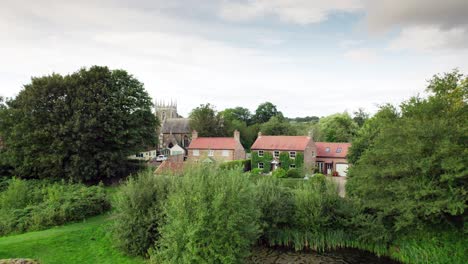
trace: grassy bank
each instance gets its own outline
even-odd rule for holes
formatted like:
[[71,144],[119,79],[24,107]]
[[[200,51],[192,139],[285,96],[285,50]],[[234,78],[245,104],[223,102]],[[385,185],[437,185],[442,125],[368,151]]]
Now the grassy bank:
[[107,214],[90,218],[82,222],[58,227],[46,230],[4,237],[0,237],[0,259],[11,258],[30,258],[39,260],[41,264],[63,263],[67,263],[71,264],[76,263],[126,263],[130,264],[137,263],[145,263],[143,259],[131,257],[125,255],[117,249],[113,247],[113,242],[108,231],[109,221]]

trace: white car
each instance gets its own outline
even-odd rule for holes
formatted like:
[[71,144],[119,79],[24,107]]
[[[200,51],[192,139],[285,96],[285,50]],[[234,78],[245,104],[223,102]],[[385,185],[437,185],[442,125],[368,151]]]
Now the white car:
[[156,161],[161,162],[167,160],[167,157],[163,155],[159,155],[156,157]]

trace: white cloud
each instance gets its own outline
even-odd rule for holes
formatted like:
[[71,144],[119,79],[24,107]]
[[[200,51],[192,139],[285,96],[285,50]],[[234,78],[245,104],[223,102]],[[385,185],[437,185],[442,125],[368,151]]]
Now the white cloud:
[[329,15],[334,12],[354,12],[362,7],[360,0],[347,0],[349,1],[335,0],[324,1],[316,0],[251,0],[244,2],[233,2],[227,1],[221,6],[220,13],[221,17],[229,20],[238,21],[244,21],[271,15],[278,16],[281,21],[298,24],[304,24],[317,23],[326,20]]
[[353,61],[358,62],[372,63],[377,61],[378,57],[377,53],[374,49],[364,48],[358,48],[354,49],[351,49],[345,52],[344,57]]
[[431,26],[422,27],[420,26],[412,26],[403,29],[399,35],[393,40],[391,42],[389,46],[390,50],[396,51],[407,50],[426,52],[436,51],[445,52],[452,50],[464,49],[468,49],[468,30],[463,28],[454,28],[446,30],[443,30],[437,27]]

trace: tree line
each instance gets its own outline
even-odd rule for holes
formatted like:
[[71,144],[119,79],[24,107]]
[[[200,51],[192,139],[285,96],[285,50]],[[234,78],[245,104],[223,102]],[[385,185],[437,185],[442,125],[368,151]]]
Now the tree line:
[[316,116],[312,116],[291,118],[284,117],[283,113],[277,109],[277,106],[270,102],[266,102],[259,105],[253,114],[249,109],[242,107],[228,108],[218,112],[212,104],[202,104],[191,111],[190,116],[190,124],[192,129],[197,130],[200,136],[210,137],[225,136],[231,136],[234,130],[241,131],[241,141],[245,148],[249,149],[257,137],[258,132],[267,135],[307,135],[312,134],[315,141],[340,142],[351,142],[359,129],[369,117],[369,114],[365,112],[362,108],[355,112],[353,116],[346,112],[335,114],[320,118]]

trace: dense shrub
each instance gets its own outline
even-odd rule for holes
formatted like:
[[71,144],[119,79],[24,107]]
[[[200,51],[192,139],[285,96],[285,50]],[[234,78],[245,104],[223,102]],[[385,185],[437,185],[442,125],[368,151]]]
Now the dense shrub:
[[261,211],[260,223],[263,233],[262,239],[267,241],[270,234],[277,232],[277,231],[289,226],[291,223],[291,217],[294,213],[294,202],[291,189],[283,186],[280,181],[281,180],[271,177],[263,177],[257,182],[256,191],[257,205]]
[[251,170],[251,174],[257,175],[262,174],[263,170],[259,168],[255,168]]
[[155,176],[151,171],[147,170],[138,174],[137,176],[128,180],[126,184],[121,187],[114,201],[115,213],[115,221],[113,226],[113,230],[118,246],[128,253],[134,255],[145,255],[150,247],[154,245],[159,236],[158,228],[162,221],[162,206],[166,199],[169,192],[170,184],[170,179],[164,176]]
[[291,178],[302,178],[302,175],[298,169],[292,169],[294,168],[287,170],[287,174],[286,177]]
[[286,171],[282,168],[278,168],[272,172],[272,176],[276,178],[285,178],[286,176]]
[[233,160],[235,161],[230,161],[221,163],[220,166],[221,169],[231,169],[238,168],[238,167],[243,169],[243,171],[246,171],[250,170],[251,162],[251,160]]
[[200,167],[189,170],[180,180],[169,196],[164,211],[166,218],[164,224],[159,229],[161,237],[155,249],[151,254],[152,261],[158,263],[243,263],[246,256],[250,254],[250,247],[257,240],[260,230],[258,223],[260,213],[257,206],[253,183],[238,170],[217,170],[211,167]]
[[0,235],[12,233],[43,229],[51,226],[63,224],[72,221],[80,220],[90,216],[96,215],[110,209],[110,204],[102,187],[98,186],[87,187],[80,184],[52,183],[45,181],[32,180],[28,181],[13,178],[9,181],[7,189],[0,193]]

